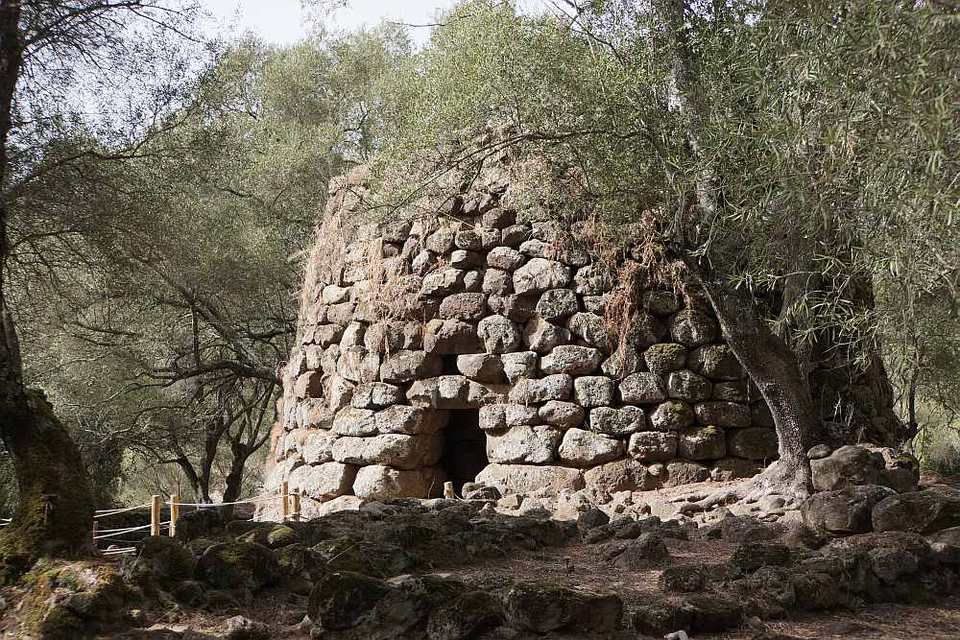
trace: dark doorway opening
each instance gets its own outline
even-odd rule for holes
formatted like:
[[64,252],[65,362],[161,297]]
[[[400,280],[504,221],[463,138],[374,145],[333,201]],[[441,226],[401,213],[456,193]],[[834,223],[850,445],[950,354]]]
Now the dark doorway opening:
[[453,482],[456,493],[460,495],[464,483],[474,481],[477,474],[487,466],[486,439],[484,432],[479,428],[479,412],[476,408],[466,410],[453,410],[449,412],[449,420],[444,433],[444,444],[441,462],[449,481]]

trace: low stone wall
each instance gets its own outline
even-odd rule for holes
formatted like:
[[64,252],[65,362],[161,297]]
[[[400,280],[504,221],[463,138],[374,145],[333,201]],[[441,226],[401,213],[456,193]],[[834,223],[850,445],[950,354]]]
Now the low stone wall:
[[[669,290],[629,291],[629,297],[617,294],[619,271],[598,259],[575,226],[552,219],[539,208],[517,208],[510,185],[496,173],[476,181],[470,191],[444,203],[436,215],[361,225],[353,238],[336,222],[363,209],[365,190],[362,180],[335,184],[305,286],[298,344],[284,373],[285,384],[266,487],[275,488],[282,479],[312,498],[303,504],[307,514],[322,502],[346,495],[373,498],[438,495],[445,478],[443,463],[444,433],[451,411],[475,410],[486,439],[487,465],[476,479],[506,492],[569,488],[609,494],[719,478],[748,476],[777,455],[777,441],[769,413],[720,336],[717,323],[696,295],[682,297]],[[624,300],[635,301],[628,323],[611,332],[606,311],[622,316]]]

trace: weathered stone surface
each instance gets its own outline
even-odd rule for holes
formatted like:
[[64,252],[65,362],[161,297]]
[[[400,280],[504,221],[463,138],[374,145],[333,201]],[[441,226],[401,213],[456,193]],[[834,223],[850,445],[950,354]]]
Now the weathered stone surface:
[[465,271],[458,269],[449,268],[430,273],[424,277],[420,291],[421,295],[430,297],[443,296],[449,295],[463,290]]
[[519,379],[509,393],[509,397],[512,402],[523,404],[539,403],[551,400],[568,400],[572,397],[573,387],[573,378],[566,374],[553,374],[540,379]]
[[564,433],[562,442],[559,449],[560,460],[565,464],[576,467],[589,467],[594,466],[625,457],[625,448],[623,442],[597,433],[576,428],[571,428]]
[[335,442],[332,451],[333,458],[342,463],[359,465],[380,464],[402,469],[413,469],[419,467],[433,466],[439,461],[442,450],[442,438],[440,434],[418,435],[384,434],[371,437],[342,437]]
[[303,435],[298,444],[298,448],[305,464],[310,465],[317,465],[332,461],[332,446],[338,436],[325,431],[307,430]]
[[631,456],[640,462],[666,462],[676,457],[678,446],[678,435],[674,432],[661,432],[641,431],[630,436],[628,451]]
[[546,489],[558,490],[563,489],[579,489],[583,487],[583,475],[579,469],[556,466],[516,465],[490,464],[478,474],[477,481],[495,487],[505,494],[510,493],[526,493]]
[[520,426],[512,427],[502,434],[488,433],[486,440],[486,449],[488,460],[493,463],[526,464],[546,464],[554,459],[556,450],[561,438],[561,432],[554,427],[545,425],[539,426]]
[[571,289],[555,289],[544,292],[540,297],[536,307],[537,314],[548,322],[559,322],[579,311],[579,307],[576,295]]
[[654,428],[660,430],[678,430],[692,425],[695,419],[695,415],[693,409],[687,404],[681,401],[675,400],[669,400],[660,404],[650,413],[649,418],[650,425]]
[[429,354],[423,351],[399,351],[385,357],[380,367],[380,378],[383,382],[392,383],[399,383],[408,382],[420,378],[426,378],[438,375],[442,370],[442,360],[434,354]]
[[458,355],[456,361],[458,370],[465,376],[476,381],[496,384],[505,382],[503,363],[499,356],[488,353],[481,354]]
[[596,466],[584,472],[584,479],[586,488],[595,492],[610,494],[625,491],[643,491],[655,488],[657,483],[656,478],[648,472],[647,467],[636,460],[630,459],[623,459]]
[[615,285],[615,278],[605,266],[600,263],[596,263],[579,268],[574,276],[575,292],[581,295],[601,295],[613,289]]
[[317,500],[328,500],[341,495],[349,494],[356,474],[356,467],[351,465],[338,462],[328,462],[318,465],[302,465],[293,470],[288,477],[289,489],[297,490]]
[[812,485],[816,491],[830,491],[856,485],[868,485],[879,484],[879,478],[884,466],[883,456],[856,445],[848,445],[839,448],[827,457],[810,461]]
[[727,345],[712,344],[697,348],[690,352],[688,359],[688,365],[690,369],[713,380],[728,381],[734,381],[744,378],[745,374],[739,362],[734,355],[732,351]]
[[695,405],[695,412],[701,424],[728,427],[744,428],[751,426],[751,417],[749,407],[738,403],[710,401]]
[[508,247],[497,247],[488,252],[486,260],[489,267],[508,272],[512,272],[519,268],[525,262],[526,258],[520,252]]
[[742,429],[728,429],[728,448],[730,453],[737,456],[757,460],[770,460],[776,458],[778,454],[778,439],[775,430],[761,427]]
[[337,375],[332,375],[324,381],[324,395],[328,401],[328,405],[331,411],[336,411],[350,406],[355,386],[350,382],[343,378]]
[[420,407],[431,407],[439,409],[466,409],[479,407],[488,403],[501,401],[506,389],[473,381],[463,376],[457,375],[447,375],[415,381],[406,393],[409,404]]
[[945,486],[937,486],[932,488],[888,497],[879,502],[874,508],[872,514],[872,522],[874,530],[879,532],[890,531],[902,531],[929,534],[945,529],[960,526],[960,490]]
[[761,471],[763,466],[760,462],[737,457],[726,457],[715,462],[711,474],[711,478],[715,481],[728,481],[732,480],[752,477]]
[[540,367],[543,373],[548,374],[564,373],[576,376],[588,375],[598,368],[604,355],[596,348],[571,345],[558,345],[549,354],[541,358]]
[[297,406],[297,425],[302,429],[329,429],[332,425],[334,414],[324,399],[308,399],[300,402]]
[[537,296],[528,294],[520,295],[511,294],[507,295],[490,295],[488,298],[488,306],[493,313],[504,316],[517,323],[526,323],[534,316]]
[[815,493],[801,505],[801,514],[805,525],[819,535],[826,537],[836,537],[868,532],[872,530],[871,514],[876,504],[889,496],[896,495],[894,491],[888,488],[875,485],[861,485],[838,490]]
[[310,371],[298,377],[293,387],[294,395],[298,398],[318,398],[323,397],[323,381],[321,373],[316,371]]
[[506,317],[499,315],[490,315],[481,320],[477,328],[477,333],[482,341],[485,349],[488,353],[501,354],[515,351],[520,346],[522,335],[519,327]]
[[459,231],[455,234],[454,245],[459,249],[475,251],[482,249],[482,243],[480,235],[478,232],[472,229]]
[[604,315],[611,294],[605,294],[600,296],[583,296],[583,309],[588,312],[600,315]]
[[[712,400],[745,403],[758,398],[752,398],[748,390],[748,385],[746,380],[717,382],[712,385]],[[753,392],[758,396],[759,392]]]
[[584,421],[586,414],[585,410],[579,405],[571,402],[549,401],[539,408],[538,413],[539,419],[544,423],[565,429],[582,425]]
[[483,262],[483,258],[481,254],[477,252],[457,249],[450,254],[449,260],[451,267],[465,270],[480,266]]
[[374,500],[384,500],[408,497],[430,498],[439,496],[442,492],[444,477],[442,470],[435,468],[428,468],[408,470],[398,469],[382,465],[371,465],[358,468],[352,487],[354,496]]
[[443,428],[446,424],[448,416],[447,412],[442,410],[422,408],[405,405],[395,405],[377,412],[374,417],[377,432],[381,434],[388,434],[395,433],[412,435],[421,434],[432,434]]
[[485,431],[502,431],[509,428],[523,425],[530,426],[539,424],[538,411],[536,407],[520,404],[493,404],[479,407],[479,427]]
[[696,347],[715,341],[719,336],[719,327],[713,318],[701,312],[693,310],[686,310],[678,313],[671,319],[670,328],[670,334],[673,340],[688,347]]
[[576,400],[582,407],[591,408],[609,406],[614,403],[615,395],[615,382],[606,376],[584,376],[575,378],[574,383]]
[[361,409],[379,409],[400,402],[404,399],[404,394],[402,389],[394,385],[386,383],[373,382],[358,385],[355,389],[351,403],[354,408]]
[[655,563],[669,558],[669,552],[663,540],[658,534],[651,532],[643,533],[624,547],[621,553],[617,554],[613,560],[614,566],[630,571],[636,571],[648,569]]
[[615,595],[599,595],[571,590],[560,587],[518,583],[513,585],[504,597],[504,608],[509,625],[524,632],[550,636],[562,630],[563,636],[576,637],[590,637],[611,632],[618,627],[622,613],[622,601]]
[[704,482],[710,479],[710,470],[702,465],[692,462],[677,461],[667,464],[667,473],[668,477],[664,486],[672,487],[701,482]]
[[322,291],[321,298],[323,304],[328,305],[337,304],[346,302],[350,299],[351,291],[351,287],[342,287],[332,284],[324,287]]
[[651,313],[660,316],[668,316],[677,312],[680,308],[680,301],[677,295],[670,291],[658,291],[654,290],[645,292],[643,296],[643,304],[645,309]]
[[418,322],[400,321],[377,322],[368,326],[364,335],[364,346],[369,351],[382,354],[393,354],[403,350],[414,350],[422,348],[422,325]]
[[538,368],[539,357],[536,352],[530,351],[517,352],[500,354],[500,358],[503,364],[503,371],[510,383],[515,383],[522,378],[528,378],[536,376]]
[[441,302],[439,309],[440,318],[445,319],[457,319],[471,321],[480,321],[486,314],[486,295],[479,293],[462,293],[448,296]]
[[587,345],[604,349],[609,348],[611,337],[604,318],[596,314],[584,312],[572,314],[566,323],[572,337],[577,338]]
[[498,269],[490,268],[485,271],[481,289],[485,294],[506,295],[513,293],[512,278],[509,272]]
[[673,343],[658,343],[651,346],[644,351],[643,358],[650,372],[663,376],[665,376],[671,372],[681,369],[685,366],[687,358],[687,350],[684,345]]
[[494,207],[483,214],[482,219],[483,226],[499,229],[504,229],[514,224],[516,219],[514,211],[498,207]]
[[423,341],[425,351],[429,353],[444,354],[458,354],[475,353],[484,349],[476,328],[473,324],[459,320],[444,320],[436,319],[430,321],[426,326]]
[[427,237],[424,242],[424,247],[428,250],[436,254],[445,254],[449,252],[454,248],[455,236],[455,231],[447,226],[436,231]]
[[334,419],[332,427],[333,432],[340,435],[359,436],[365,436],[375,434],[377,430],[374,411],[367,409],[358,409],[351,407],[340,410]]
[[350,322],[344,330],[340,342],[341,349],[349,349],[353,347],[358,347],[363,345],[364,333],[367,327],[363,323],[357,322]]
[[716,459],[721,458],[726,455],[727,445],[724,429],[713,426],[705,427],[695,427],[683,429],[679,433],[679,440],[678,453],[680,457],[696,461]]
[[568,329],[550,323],[539,317],[534,317],[524,326],[523,337],[524,343],[533,351],[543,354],[548,353],[557,346],[568,343],[572,336]]
[[570,268],[556,261],[539,258],[532,258],[525,264],[514,271],[513,279],[514,289],[517,294],[530,293],[541,293],[548,290],[565,287],[570,282]]
[[619,391],[621,399],[624,403],[635,404],[651,404],[663,402],[667,399],[666,389],[662,378],[656,374],[648,372],[640,372],[628,376],[619,382]]
[[617,408],[605,407],[598,407],[590,410],[590,430],[612,436],[624,436],[647,428],[647,419],[642,409],[630,405]]
[[667,380],[667,393],[670,398],[678,399],[691,403],[701,402],[710,399],[712,394],[712,383],[707,379],[688,370],[683,369],[678,371],[671,372]]

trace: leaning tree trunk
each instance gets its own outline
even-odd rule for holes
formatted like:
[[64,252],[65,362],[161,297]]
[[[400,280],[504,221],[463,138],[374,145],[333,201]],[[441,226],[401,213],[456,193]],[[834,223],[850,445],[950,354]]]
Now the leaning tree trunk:
[[[5,263],[9,256],[7,232],[9,210],[5,194],[0,199],[0,321],[2,328],[0,339],[0,435],[13,460],[18,486],[20,502],[11,524],[0,533],[0,579],[8,581],[20,575],[40,556],[69,556],[92,551],[91,529],[94,506],[79,451],[41,393],[27,390],[24,385],[16,327],[6,299]],[[16,0],[0,0],[0,187],[5,190],[9,172],[7,151],[11,129],[14,94],[22,66],[23,40],[20,30],[20,2]]]

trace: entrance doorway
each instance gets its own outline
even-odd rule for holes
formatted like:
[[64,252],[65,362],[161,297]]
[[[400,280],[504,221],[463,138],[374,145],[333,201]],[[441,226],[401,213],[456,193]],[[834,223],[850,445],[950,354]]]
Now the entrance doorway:
[[441,464],[459,496],[464,483],[474,481],[478,473],[484,469],[488,463],[486,452],[486,436],[479,426],[479,410],[475,409],[449,410],[449,418],[444,434],[444,444]]

